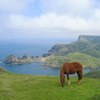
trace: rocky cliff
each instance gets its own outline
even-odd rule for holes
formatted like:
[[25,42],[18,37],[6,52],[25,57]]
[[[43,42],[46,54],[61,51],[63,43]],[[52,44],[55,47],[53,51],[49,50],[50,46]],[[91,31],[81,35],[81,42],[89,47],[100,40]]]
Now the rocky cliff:
[[45,62],[44,65],[48,65],[54,67],[52,66],[58,67],[56,66],[60,67],[61,66],[63,62],[81,62],[84,66],[93,67],[100,67],[100,61],[99,63],[100,59],[100,36],[94,36],[84,35],[80,35],[78,38],[78,40],[70,43],[68,44],[57,44],[52,47],[48,52],[48,54],[51,54]]
[[[52,54],[57,56],[60,55],[58,56],[63,56],[69,54],[69,53],[78,52],[83,53],[88,55],[93,56],[93,52],[95,57],[100,57],[100,36],[94,36],[84,35],[80,35],[78,38],[78,40],[70,43],[71,44],[57,44],[52,47],[48,52],[48,53],[52,55]],[[90,52],[90,48],[92,52],[92,54],[88,52]]]

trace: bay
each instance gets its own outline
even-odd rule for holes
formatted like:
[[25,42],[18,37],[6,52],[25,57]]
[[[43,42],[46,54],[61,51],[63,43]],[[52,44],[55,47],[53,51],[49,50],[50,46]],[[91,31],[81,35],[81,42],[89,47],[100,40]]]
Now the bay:
[[[21,74],[25,74],[36,75],[51,76],[59,76],[60,68],[54,68],[46,66],[42,66],[43,62],[31,62],[33,63],[21,64],[12,65],[1,63],[0,62],[0,66],[1,66],[11,72]],[[93,70],[89,69],[84,69],[83,72],[84,74]],[[69,75],[71,76],[75,76],[78,74],[72,74],[74,75]]]
[[[37,43],[25,44],[9,42],[7,44],[7,42],[5,43],[0,43],[0,66],[4,68],[13,73],[24,74],[38,75],[53,76],[59,76],[59,73],[60,69],[58,68],[54,68],[46,66],[42,66],[43,62],[35,62],[24,64],[9,65],[7,64],[1,63],[1,62],[3,59],[11,54],[15,55],[19,57],[20,57],[25,54],[28,54],[30,56],[39,56],[41,57],[43,53],[47,53],[48,51],[55,43],[45,42],[47,43],[43,42],[45,43],[41,42],[43,43]],[[93,70],[90,69],[85,69],[83,70],[84,74]],[[76,74],[72,75],[70,76],[76,76]]]

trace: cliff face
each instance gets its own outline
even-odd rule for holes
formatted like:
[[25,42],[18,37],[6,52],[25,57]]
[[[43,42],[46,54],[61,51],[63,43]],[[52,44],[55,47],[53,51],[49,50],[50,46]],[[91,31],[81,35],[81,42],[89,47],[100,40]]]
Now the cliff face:
[[[100,36],[94,36],[84,35],[80,35],[77,41],[73,42],[69,44],[57,44],[52,47],[48,52],[48,53],[52,55],[52,54],[57,56],[60,55],[58,56],[63,56],[69,54],[69,53],[78,52],[90,55],[90,56],[94,56],[90,54],[91,53],[86,53],[89,52],[90,48],[92,51],[92,53],[93,55],[93,51],[95,56],[96,54],[96,57],[100,57]],[[86,52],[84,52],[84,51],[88,51]]]
[[81,40],[91,42],[89,43],[93,43],[100,42],[100,36],[96,36],[84,35],[80,35],[78,38],[79,42]]

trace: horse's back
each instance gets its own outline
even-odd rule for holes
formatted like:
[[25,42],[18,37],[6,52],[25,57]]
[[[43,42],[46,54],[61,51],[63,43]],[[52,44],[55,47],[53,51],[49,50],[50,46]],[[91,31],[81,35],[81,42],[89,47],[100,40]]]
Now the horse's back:
[[72,64],[74,68],[78,71],[81,71],[83,67],[83,65],[81,63],[77,62],[73,62],[70,64]]
[[82,64],[77,62],[75,62],[69,63],[65,62],[62,67],[64,67],[62,68],[66,71],[64,72],[69,72],[67,73],[72,74],[78,71],[82,71]]

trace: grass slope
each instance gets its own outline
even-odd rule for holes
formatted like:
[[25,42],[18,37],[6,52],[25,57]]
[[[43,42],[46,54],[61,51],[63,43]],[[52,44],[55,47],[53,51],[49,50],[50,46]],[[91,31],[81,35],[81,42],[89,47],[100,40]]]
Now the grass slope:
[[85,77],[90,78],[99,78],[100,80],[100,71],[94,71],[90,72],[84,75]]
[[46,60],[44,64],[44,65],[48,66],[57,67],[61,67],[61,65],[65,62],[79,62],[83,64],[83,66],[94,68],[96,68],[100,66],[100,59],[96,59],[95,57],[92,57],[88,55],[77,52],[73,53],[71,53],[66,56],[56,56],[52,55],[54,56],[49,56]]
[[100,96],[100,81],[99,79],[85,78],[84,78],[82,83],[78,85],[76,82],[77,81],[77,77],[71,77],[71,85],[67,85],[66,83],[65,87],[62,87],[60,86],[59,77],[43,76],[25,75],[9,73],[1,72],[0,75],[0,100],[99,100]]
[[5,72],[5,73],[9,73],[10,72],[5,69],[1,67],[0,68],[0,73]]
[[100,52],[96,50],[91,48],[88,48],[83,50],[80,52],[91,56],[96,58],[100,58]]

